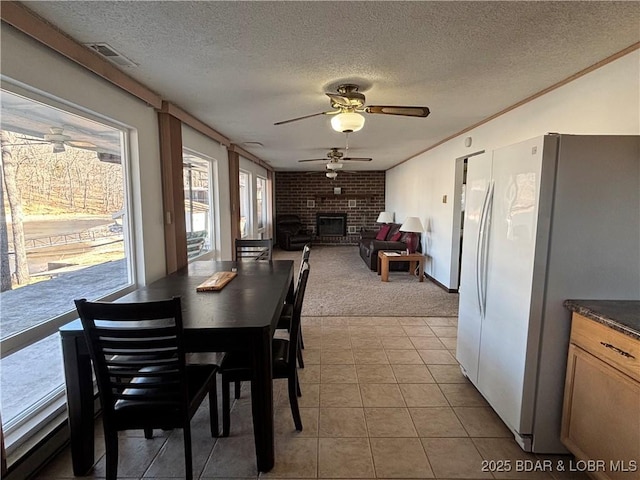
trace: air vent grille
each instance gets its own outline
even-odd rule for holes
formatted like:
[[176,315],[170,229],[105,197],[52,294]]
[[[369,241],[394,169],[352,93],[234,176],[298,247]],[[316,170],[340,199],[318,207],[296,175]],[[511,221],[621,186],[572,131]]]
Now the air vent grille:
[[124,67],[136,67],[139,65],[134,62],[115,50],[109,45],[105,43],[86,43],[85,46],[93,50],[109,61],[119,66]]

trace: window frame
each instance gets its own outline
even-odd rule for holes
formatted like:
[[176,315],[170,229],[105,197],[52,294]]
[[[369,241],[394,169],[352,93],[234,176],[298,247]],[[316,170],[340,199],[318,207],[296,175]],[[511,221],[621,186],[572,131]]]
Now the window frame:
[[183,146],[182,150],[183,166],[183,173],[185,164],[185,153],[192,156],[208,164],[208,194],[209,210],[208,215],[210,242],[210,249],[203,252],[192,258],[188,259],[188,263],[198,260],[216,257],[219,247],[217,237],[216,220],[218,213],[218,203],[216,202],[217,182],[216,170],[217,168],[215,159],[194,149]]
[[242,189],[239,184],[238,190],[239,188],[240,219],[243,217],[242,212],[242,206],[245,205],[248,210],[245,216],[245,229],[246,235],[242,237],[242,228],[240,231],[241,238],[248,238],[250,239],[254,237],[254,223],[253,214],[254,210],[252,201],[253,197],[252,191],[253,189],[253,176],[252,172],[241,168],[239,171],[239,179],[242,175],[246,175],[246,181],[245,185],[246,191],[246,198],[242,199]]
[[[256,230],[259,235],[263,237],[266,234],[268,226],[268,192],[267,194],[268,186],[268,179],[261,175],[256,174],[255,188],[256,190],[255,201],[256,223]],[[258,205],[258,187],[259,183],[262,183],[261,194],[262,192],[261,206]],[[260,214],[262,217],[262,225],[260,225],[259,218]]]
[[[131,148],[131,136],[135,134],[135,129],[113,119],[66,101],[55,96],[23,84],[19,84],[0,74],[0,90],[15,94],[50,107],[105,125],[119,131],[120,135],[123,183],[123,209],[125,213],[122,223],[123,227],[123,245],[127,270],[127,283],[123,287],[94,299],[102,301],[112,301],[133,291],[137,286],[139,275],[137,270],[135,230],[134,226],[133,175]],[[22,445],[31,442],[31,438],[49,422],[61,415],[66,416],[66,386],[64,382],[46,395],[40,398],[14,418],[3,421],[3,432],[7,456],[17,451]],[[71,307],[68,311],[8,336],[0,341],[0,361],[12,354],[27,348],[42,340],[57,334],[60,327],[78,318],[77,312],[73,306],[71,298],[70,303]]]

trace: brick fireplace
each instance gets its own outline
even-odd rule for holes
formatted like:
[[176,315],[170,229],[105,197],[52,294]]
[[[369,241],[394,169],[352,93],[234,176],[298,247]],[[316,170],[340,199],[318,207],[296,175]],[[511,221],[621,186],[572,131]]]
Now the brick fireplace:
[[[307,229],[313,232],[315,244],[356,244],[361,229],[375,229],[377,216],[385,208],[385,171],[365,171],[351,173],[341,172],[335,180],[328,179],[321,173],[310,174],[306,172],[275,172],[275,204],[276,214],[295,214],[299,216]],[[344,231],[329,230],[328,234],[318,235],[319,217],[344,218]],[[332,227],[336,227],[337,223],[333,221]]]

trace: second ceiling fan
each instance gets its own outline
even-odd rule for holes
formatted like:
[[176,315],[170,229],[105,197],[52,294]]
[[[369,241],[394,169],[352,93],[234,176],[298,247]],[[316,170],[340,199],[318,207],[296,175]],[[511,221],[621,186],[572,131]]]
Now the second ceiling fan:
[[[327,154],[325,158],[319,158],[299,160],[297,161],[301,163],[308,162],[325,161],[329,160],[329,163],[327,165],[335,164],[339,164],[341,162],[357,161],[368,162],[372,160],[371,158],[357,157],[345,157],[343,152],[342,154],[339,147],[332,147]],[[330,169],[337,169],[342,167],[341,166],[336,168],[327,167]]]
[[326,166],[327,171],[325,175],[329,178],[336,178],[338,169],[339,171],[343,166],[343,162],[349,162],[353,161],[368,162],[372,160],[371,158],[359,157],[345,157],[338,147],[334,147],[330,149],[325,158],[320,158],[299,160],[297,161],[302,163],[307,162],[314,162],[319,161],[326,162],[328,158]]
[[337,93],[325,93],[330,99],[331,106],[334,110],[316,113],[283,121],[277,122],[273,125],[281,125],[321,115],[336,115],[331,119],[332,128],[337,131],[343,133],[350,133],[360,130],[364,124],[364,118],[360,113],[395,115],[400,116],[419,117],[423,118],[428,116],[430,112],[429,108],[424,106],[397,106],[365,105],[365,95],[359,92],[359,86],[354,84],[344,84],[337,87]]

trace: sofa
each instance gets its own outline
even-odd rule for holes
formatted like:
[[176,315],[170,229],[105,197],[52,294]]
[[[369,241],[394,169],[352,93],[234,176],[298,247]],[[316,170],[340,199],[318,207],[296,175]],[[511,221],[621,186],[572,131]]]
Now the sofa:
[[[401,224],[392,223],[384,224],[378,231],[361,231],[358,243],[360,256],[368,267],[373,271],[377,270],[378,251],[382,250],[390,250],[403,251],[407,249],[405,241],[407,233],[399,231]],[[409,262],[390,262],[390,270],[399,271],[407,271],[409,267]],[[421,251],[421,247],[419,242],[417,251]]]
[[290,214],[282,214],[276,216],[276,238],[278,246],[284,250],[302,250],[306,244],[312,243],[312,233],[306,229],[302,223],[298,215]]

